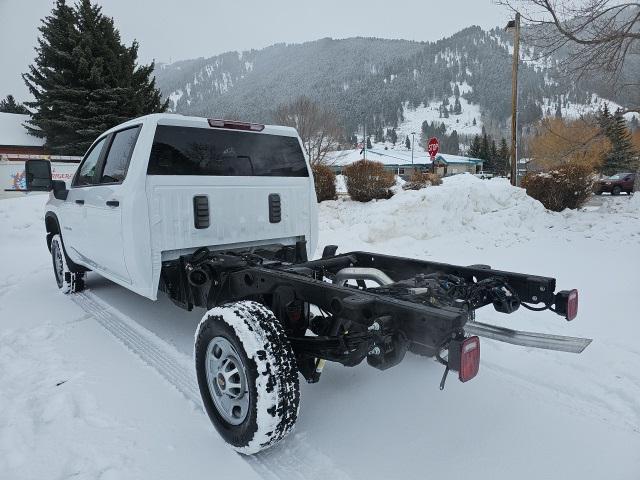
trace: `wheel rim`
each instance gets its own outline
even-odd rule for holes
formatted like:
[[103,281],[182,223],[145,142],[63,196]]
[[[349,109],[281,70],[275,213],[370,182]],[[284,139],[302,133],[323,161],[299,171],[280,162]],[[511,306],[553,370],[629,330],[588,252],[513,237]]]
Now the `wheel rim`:
[[56,280],[58,287],[62,287],[63,284],[64,266],[61,249],[55,241],[52,246],[52,255],[54,272]]
[[233,425],[240,425],[247,416],[249,408],[249,395],[247,384],[246,369],[233,345],[226,338],[218,336],[213,338],[208,345],[206,355],[206,371],[208,387],[216,409],[225,421]]

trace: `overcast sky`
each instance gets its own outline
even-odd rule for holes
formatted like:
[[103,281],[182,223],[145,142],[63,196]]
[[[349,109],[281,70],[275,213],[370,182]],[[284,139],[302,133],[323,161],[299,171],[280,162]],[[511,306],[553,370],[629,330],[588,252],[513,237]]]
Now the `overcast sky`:
[[[342,38],[357,36],[369,36],[427,41],[440,39],[470,25],[478,25],[487,28],[505,24],[510,12],[488,0],[406,0],[402,2],[374,0],[320,0],[313,2],[302,0],[236,0],[232,2],[213,0],[97,0],[103,7],[103,13],[113,17],[126,44],[137,38],[140,44],[140,60],[145,63],[153,59],[164,62],[214,55],[228,51],[260,48],[279,42],[296,43],[325,37]],[[20,100],[26,99],[27,92],[20,75],[32,61],[41,18],[50,13],[54,0],[0,0],[0,98],[11,92]]]

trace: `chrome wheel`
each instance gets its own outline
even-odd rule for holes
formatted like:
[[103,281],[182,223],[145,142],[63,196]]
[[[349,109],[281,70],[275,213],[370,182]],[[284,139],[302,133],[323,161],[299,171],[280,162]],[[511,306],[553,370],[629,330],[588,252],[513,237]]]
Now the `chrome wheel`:
[[209,343],[206,354],[206,372],[208,388],[217,410],[224,420],[233,425],[239,425],[245,420],[249,409],[249,394],[245,367],[240,356],[230,342],[225,337],[219,336],[213,338]]

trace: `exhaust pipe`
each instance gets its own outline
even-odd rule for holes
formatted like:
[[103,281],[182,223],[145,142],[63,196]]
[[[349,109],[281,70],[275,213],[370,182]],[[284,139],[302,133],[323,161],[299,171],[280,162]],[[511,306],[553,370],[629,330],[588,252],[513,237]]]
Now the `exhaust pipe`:
[[464,327],[465,332],[470,334],[484,337],[503,342],[522,346],[574,353],[580,353],[593,341],[591,339],[553,335],[533,332],[520,331],[478,322],[470,321]]

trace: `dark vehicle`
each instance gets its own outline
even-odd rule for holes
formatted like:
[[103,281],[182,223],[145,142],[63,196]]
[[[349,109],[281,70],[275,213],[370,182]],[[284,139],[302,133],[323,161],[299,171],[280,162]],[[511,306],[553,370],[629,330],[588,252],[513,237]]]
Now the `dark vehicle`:
[[600,196],[603,193],[609,193],[613,195],[619,195],[622,191],[630,195],[634,189],[635,173],[619,173],[603,179],[598,182],[596,186],[595,193]]

